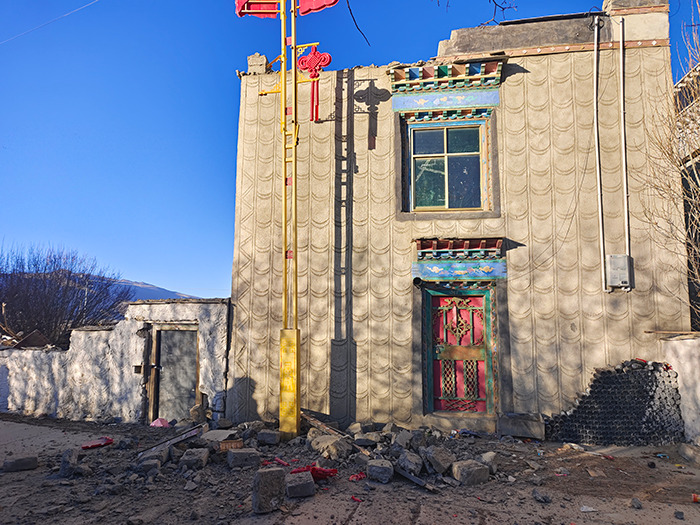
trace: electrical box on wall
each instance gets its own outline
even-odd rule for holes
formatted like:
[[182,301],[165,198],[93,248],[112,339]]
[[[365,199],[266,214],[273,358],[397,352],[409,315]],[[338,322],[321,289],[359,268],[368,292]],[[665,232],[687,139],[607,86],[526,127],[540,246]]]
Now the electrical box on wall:
[[608,288],[616,288],[629,291],[634,287],[633,260],[630,256],[622,254],[608,254],[606,257],[606,266],[607,284]]

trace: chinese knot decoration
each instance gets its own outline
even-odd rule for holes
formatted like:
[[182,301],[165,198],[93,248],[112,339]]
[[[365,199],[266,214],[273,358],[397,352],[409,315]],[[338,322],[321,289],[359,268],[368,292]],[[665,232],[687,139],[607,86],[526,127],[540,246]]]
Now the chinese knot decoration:
[[298,66],[300,70],[308,71],[310,79],[312,80],[311,86],[310,107],[310,119],[313,123],[318,121],[319,101],[319,81],[320,71],[331,63],[331,55],[328,53],[319,53],[316,46],[312,46],[308,55],[303,56],[298,59]]

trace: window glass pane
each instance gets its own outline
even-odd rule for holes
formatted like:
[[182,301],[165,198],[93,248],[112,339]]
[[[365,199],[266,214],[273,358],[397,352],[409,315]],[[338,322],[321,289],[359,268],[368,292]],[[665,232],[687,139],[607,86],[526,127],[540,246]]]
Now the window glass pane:
[[444,153],[444,133],[443,129],[431,129],[427,130],[415,130],[413,134],[413,153],[417,155],[428,154],[440,154]]
[[467,128],[447,128],[447,153],[475,153],[479,152],[479,127],[469,127]]
[[432,207],[439,206],[444,207],[445,203],[445,187],[444,175],[445,163],[444,158],[431,158],[427,159],[414,159],[414,207]]
[[449,208],[481,208],[481,194],[480,157],[477,155],[457,156],[448,158],[448,176]]

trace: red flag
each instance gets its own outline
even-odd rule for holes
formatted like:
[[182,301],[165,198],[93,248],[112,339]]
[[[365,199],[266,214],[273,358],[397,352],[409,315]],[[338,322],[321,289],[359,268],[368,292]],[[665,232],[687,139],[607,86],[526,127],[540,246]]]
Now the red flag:
[[331,7],[337,4],[338,0],[299,0],[299,15],[305,15],[314,12],[320,11],[328,7]]
[[[276,18],[278,13],[265,13],[255,14],[250,11],[266,11],[279,10],[279,3],[277,2],[271,3],[257,2],[250,0],[236,0],[236,14],[240,17],[249,14],[262,18]],[[247,11],[244,13],[241,11]]]

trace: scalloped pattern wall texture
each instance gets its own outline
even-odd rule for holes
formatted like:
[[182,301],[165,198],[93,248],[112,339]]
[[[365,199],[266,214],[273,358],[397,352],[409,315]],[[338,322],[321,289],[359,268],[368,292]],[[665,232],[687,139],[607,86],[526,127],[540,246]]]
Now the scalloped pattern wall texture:
[[[523,412],[553,412],[569,407],[577,391],[585,388],[593,368],[636,356],[661,360],[657,339],[643,330],[688,327],[688,313],[681,300],[684,282],[679,259],[655,247],[651,231],[644,220],[641,201],[648,172],[646,131],[657,114],[656,104],[670,87],[669,49],[636,49],[627,51],[627,127],[632,243],[637,288],[630,294],[601,292],[593,128],[593,87],[592,54],[587,52],[511,59],[501,91],[501,105],[495,113],[498,157],[492,161],[499,171],[502,211],[498,218],[464,219],[451,216],[437,220],[400,212],[402,155],[399,118],[391,110],[389,79],[384,68],[369,67],[321,74],[320,123],[308,123],[308,85],[300,86],[299,207],[299,306],[302,406],[330,414],[341,420],[390,420],[411,426],[422,424],[420,389],[415,388],[413,324],[421,321],[414,317],[411,264],[415,258],[413,238],[506,237],[520,244],[507,253],[509,334],[500,334],[499,345],[510,344],[511,362],[499,364],[513,370],[513,408]],[[232,296],[236,303],[227,410],[237,421],[254,417],[277,418],[279,330],[282,326],[281,185],[278,95],[258,96],[260,91],[274,88],[276,75],[249,75],[242,79]],[[600,110],[607,253],[624,253],[620,156],[617,54],[601,51]]]

